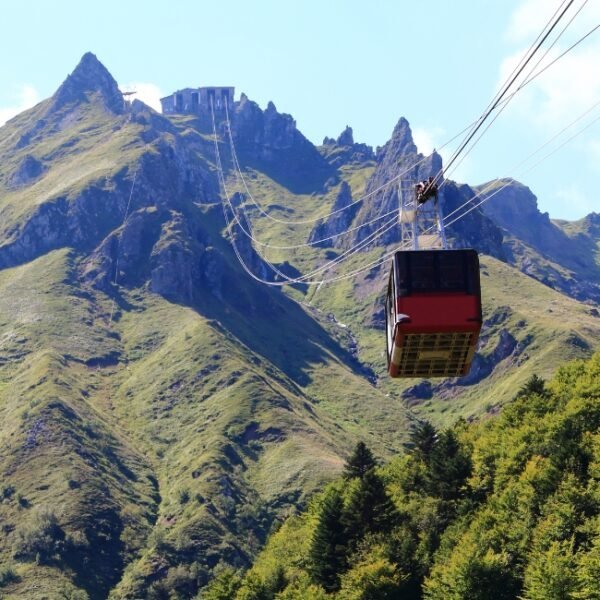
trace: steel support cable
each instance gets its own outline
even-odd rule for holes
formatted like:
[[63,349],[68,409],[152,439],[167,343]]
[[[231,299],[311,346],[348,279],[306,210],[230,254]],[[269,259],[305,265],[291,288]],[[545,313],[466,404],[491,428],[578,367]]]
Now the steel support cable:
[[[511,171],[519,169],[541,151],[548,146],[569,129],[574,126],[600,105],[600,99],[583,112],[575,119],[568,124],[550,138],[534,151],[528,155],[516,165],[511,168]],[[471,203],[477,198],[484,194],[487,189],[486,188],[444,217],[444,223],[445,227],[451,223],[446,223],[446,220],[453,216],[463,208]],[[493,183],[489,185],[493,188]],[[525,173],[530,172],[528,169]]]
[[496,93],[485,108],[481,116],[473,126],[474,126],[481,120],[483,120],[487,112],[492,109],[494,105],[497,101],[501,101],[502,96],[504,95],[510,86],[509,82],[517,72],[527,57],[535,53],[534,49],[538,41],[544,34],[546,30],[568,0],[563,0],[551,16],[525,53],[522,56],[511,72],[507,77]]
[[[451,170],[448,166],[444,171],[445,180],[458,168],[489,129],[507,107],[516,94],[523,87],[523,83],[511,94],[502,101],[497,107],[499,109],[492,119],[474,141],[468,149],[466,149],[461,158],[454,165]],[[525,82],[529,82],[543,72],[545,68],[541,70],[534,76],[532,74],[535,70],[543,61],[565,32],[571,25],[575,19],[587,4],[589,0],[584,0],[581,5],[565,26],[556,37],[531,69],[525,78]],[[553,60],[550,64],[555,64]]]
[[480,117],[461,143],[451,156],[446,167],[442,167],[435,175],[432,183],[435,184],[443,178],[445,173],[447,172],[490,115],[500,103],[510,88],[536,53],[565,13],[575,0],[570,0],[568,4],[558,16],[552,25],[550,25],[553,20],[567,1],[564,0],[546,24],[533,43],[526,52],[500,89],[494,96]]
[[[278,219],[268,214],[258,203],[250,193],[249,195],[251,200],[261,214],[273,221],[284,224],[292,225],[313,223],[319,220],[324,220],[333,215],[342,212],[380,192],[388,187],[400,179],[411,170],[417,167],[430,157],[426,156],[415,162],[406,169],[381,186],[356,200],[345,207],[336,210],[321,216],[299,221]],[[507,97],[502,99],[498,106],[503,105],[511,100],[515,95],[565,56],[600,28],[600,24],[598,24],[547,65],[520,84],[518,88]],[[482,115],[441,145],[435,150],[442,150],[474,126],[483,120],[484,115]],[[358,229],[374,222],[379,219],[374,219],[350,230],[351,231]],[[273,248],[282,249],[295,249],[297,246],[272,246]],[[333,236],[316,241],[311,244],[304,244],[308,246],[314,245],[320,241],[325,241],[333,238]],[[230,127],[229,119],[226,124]],[[258,240],[257,243],[262,244]]]
[[[521,175],[525,174],[532,170],[548,158],[557,152],[568,143],[583,133],[593,125],[600,120],[600,116],[598,116],[587,125],[564,141],[558,146],[539,160],[526,170],[521,173]],[[481,200],[480,202],[473,206],[450,222],[445,224],[445,226],[449,226],[485,202],[489,200],[491,196]],[[600,100],[596,105],[600,104]],[[535,155],[539,150],[534,153]],[[504,189],[504,185],[501,189]]]
[[[139,163],[136,165],[127,203],[121,226],[122,228],[125,223],[129,214],[132,198],[137,176],[137,174],[139,167]],[[117,239],[117,244],[115,264],[115,275],[113,283],[114,286],[118,286],[119,263],[120,245],[121,239],[119,235]],[[114,298],[113,299],[108,323],[112,323],[116,302]]]
[[[560,60],[600,28],[600,23],[592,28],[589,32],[580,38],[563,52],[540,70],[529,77],[512,93],[501,101],[499,105],[500,106],[508,102],[520,91]],[[442,149],[459,137],[484,118],[482,116],[464,128],[452,138],[443,144],[439,149]]]
[[[315,281],[300,282],[308,285],[321,285],[351,278],[370,269],[378,267],[397,251],[402,248],[397,247],[392,251],[386,253],[374,261],[365,265],[360,268],[338,276]],[[446,224],[448,226],[463,218],[467,214],[484,203],[488,201],[507,187],[513,182],[509,181],[491,193],[490,195],[484,198],[476,205]],[[565,131],[572,126],[592,110],[596,106],[600,103],[600,101],[574,121],[549,140],[531,155],[519,164],[520,166],[545,147]],[[495,181],[482,190],[472,198],[446,216],[446,220],[460,210],[477,198],[481,196],[494,187]],[[590,123],[588,126],[567,140],[560,146],[537,163],[522,173],[527,173],[544,160],[586,129],[594,123]],[[280,286],[287,284],[282,282],[269,282],[256,277],[243,265],[246,271],[255,279],[267,284]],[[241,261],[241,257],[236,253]]]
[[[343,253],[335,259],[299,278],[290,278],[286,274],[282,273],[261,255],[261,259],[286,281],[274,282],[257,277],[248,267],[245,263],[239,251],[232,234],[230,237],[234,251],[240,263],[246,272],[254,279],[264,284],[275,286],[281,286],[296,283],[304,283],[308,285],[317,285],[322,283],[322,281],[306,281],[318,273],[326,270],[346,259],[347,256],[357,252],[398,224],[395,216],[386,224],[371,234],[357,245]],[[220,178],[229,207],[233,209],[229,196],[225,180],[219,151],[213,112],[213,133],[215,144],[215,150]],[[233,212],[234,219],[231,222],[224,203],[223,206],[224,217],[229,231],[231,231],[233,225],[236,223],[242,228],[240,221],[235,212]]]
[[[229,196],[225,181],[224,173],[221,160],[217,137],[213,103],[211,98],[211,113],[213,129],[213,136],[215,144],[215,151],[218,169],[222,186],[223,188],[227,203],[232,211],[234,222],[230,223],[225,204],[222,203],[224,217],[230,236],[231,243],[237,258],[244,270],[253,278],[264,283],[265,281],[255,276],[253,272],[248,268],[236,245],[233,231],[233,227],[236,222],[245,233],[247,233],[239,219],[231,202]],[[263,257],[260,258],[278,275],[285,279],[289,279],[288,277]]]
[[[483,116],[473,128],[450,158],[448,164],[435,175],[433,182],[434,184],[439,181],[450,168],[467,146],[493,111],[499,104],[513,84],[517,79],[558,24],[566,12],[575,0],[569,0],[566,6],[550,26],[547,24],[542,31],[543,35],[540,34],[536,40],[541,36],[541,40],[534,45],[533,50],[529,50],[519,64],[518,70],[516,68],[501,89],[494,97],[490,106],[484,111]],[[550,20],[549,24],[560,9],[565,3],[564,1]]]

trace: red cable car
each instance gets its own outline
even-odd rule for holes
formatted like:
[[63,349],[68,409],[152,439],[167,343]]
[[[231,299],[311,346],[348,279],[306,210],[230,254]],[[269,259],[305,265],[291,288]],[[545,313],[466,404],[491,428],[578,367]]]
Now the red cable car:
[[445,249],[400,251],[395,253],[388,286],[386,301],[386,332],[388,373],[393,377],[450,377],[467,375],[474,355],[482,323],[482,313],[478,255],[474,249],[449,250]]

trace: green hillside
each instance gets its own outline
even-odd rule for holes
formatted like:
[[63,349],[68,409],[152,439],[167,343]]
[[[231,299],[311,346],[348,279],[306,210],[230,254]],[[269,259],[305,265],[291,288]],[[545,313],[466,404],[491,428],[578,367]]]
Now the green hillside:
[[[449,426],[459,417],[468,418],[495,411],[512,398],[514,391],[534,373],[549,377],[564,361],[587,356],[597,348],[600,337],[600,319],[594,306],[581,303],[546,285],[491,256],[482,256],[480,260],[484,324],[477,358],[470,377],[448,381],[390,380],[385,375],[385,346],[381,314],[388,275],[388,264],[369,269],[353,278],[307,289],[304,295],[286,288],[289,294],[325,314],[335,314],[338,331],[351,332],[358,342],[358,358],[378,376],[377,386],[397,402],[407,402],[414,414],[440,425]],[[287,218],[301,220],[311,213],[323,214],[332,201],[332,195],[305,197],[279,193],[278,187],[263,176],[250,176],[247,181],[254,198],[264,208],[282,205],[289,207]],[[255,232],[257,239],[281,246],[284,239],[296,244],[307,238],[309,225],[286,227],[254,212]],[[290,262],[306,273],[326,261],[327,250],[316,248],[301,248],[296,250],[264,251],[269,260]],[[379,246],[353,255],[340,266],[328,271],[326,277],[353,271],[377,261],[378,257],[393,250],[394,246]],[[344,180],[348,181],[358,198],[364,191],[364,183],[373,168],[366,166],[362,170],[353,168],[343,171]],[[232,177],[231,189],[241,191],[240,182]],[[424,392],[411,392],[420,383]]]
[[[58,250],[24,266],[3,271],[0,277],[3,345],[1,375],[2,445],[2,564],[15,563],[19,580],[9,588],[15,594],[36,598],[64,588],[71,581],[87,590],[91,597],[103,597],[116,585],[116,594],[143,594],[149,576],[181,564],[198,564],[194,580],[205,581],[220,560],[241,566],[259,549],[275,515],[283,515],[338,472],[344,456],[357,437],[365,437],[385,455],[405,438],[395,429],[407,419],[402,406],[384,408],[384,402],[366,403],[380,394],[368,382],[352,373],[328,347],[313,348],[304,360],[300,351],[287,365],[285,356],[267,356],[278,344],[262,350],[258,339],[253,350],[223,327],[227,320],[242,317],[213,310],[223,322],[141,290],[124,294],[110,323],[111,299],[79,283],[76,254]],[[315,327],[314,342],[333,345],[304,312],[295,308],[299,328]],[[282,341],[302,351],[303,341],[291,322]],[[239,335],[266,334],[265,322],[249,324]],[[57,522],[53,535],[44,532],[40,514]],[[306,380],[301,387],[280,368]],[[336,388],[347,385],[352,391],[341,396]],[[24,535],[31,550],[20,551]]]
[[[238,258],[270,283],[275,278],[260,253],[291,273],[307,273],[352,246],[349,238],[331,247],[269,249],[249,243],[237,224],[228,228],[223,217],[213,142],[205,120],[188,116],[162,117],[141,103],[126,104],[109,72],[89,53],[53,96],[0,127],[0,533],[0,598],[192,598],[217,575],[249,568],[270,534],[339,475],[352,448],[362,439],[382,462],[404,451],[421,419],[448,428],[460,417],[473,420],[498,413],[534,373],[549,378],[565,360],[590,356],[600,340],[600,320],[594,307],[567,297],[492,256],[481,257],[485,326],[472,375],[454,381],[391,381],[385,373],[382,301],[387,264],[329,285],[272,287],[249,278]],[[247,160],[243,167],[251,193],[272,218],[299,220],[323,218],[339,198],[344,182],[355,200],[383,173],[370,148],[354,143],[317,149],[297,130],[290,116],[262,109],[247,99],[237,104],[232,127]],[[220,119],[217,139],[234,201],[248,209],[257,238],[270,245],[304,244],[315,222],[288,226],[261,215],[233,170],[226,128]],[[500,236],[492,221],[475,211],[463,227],[482,248],[498,249]],[[326,274],[344,274],[375,260],[394,246],[373,244]],[[409,149],[414,146],[406,120],[395,131]],[[374,197],[363,214],[377,213],[379,199]],[[301,179],[303,172],[319,167],[314,178]],[[454,186],[457,203],[463,192]]]
[[374,598],[482,599],[592,599],[600,597],[600,487],[600,353],[590,360],[574,362],[560,369],[549,385],[533,376],[497,418],[466,426],[464,422],[439,432],[425,423],[415,432],[411,451],[375,471],[367,453],[357,451],[349,460],[345,478],[337,480],[312,501],[306,513],[290,518],[270,539],[251,570],[241,577],[230,571],[223,572],[201,598],[213,600],[331,598],[360,600]]

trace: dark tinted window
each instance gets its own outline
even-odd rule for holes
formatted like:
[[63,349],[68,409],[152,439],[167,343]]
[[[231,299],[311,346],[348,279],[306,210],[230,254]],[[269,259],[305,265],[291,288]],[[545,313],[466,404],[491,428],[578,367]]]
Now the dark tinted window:
[[398,286],[396,292],[401,296],[409,295],[414,292],[443,291],[463,291],[470,294],[479,293],[478,260],[476,252],[472,250],[458,250],[450,251],[434,250],[406,251],[397,253],[396,260]]
[[414,290],[429,290],[436,289],[436,275],[435,254],[430,252],[415,252],[410,257],[409,276],[410,286]]
[[466,269],[467,263],[465,255],[461,252],[448,252],[438,254],[439,268],[439,289],[449,291],[460,291],[465,289],[466,285]]

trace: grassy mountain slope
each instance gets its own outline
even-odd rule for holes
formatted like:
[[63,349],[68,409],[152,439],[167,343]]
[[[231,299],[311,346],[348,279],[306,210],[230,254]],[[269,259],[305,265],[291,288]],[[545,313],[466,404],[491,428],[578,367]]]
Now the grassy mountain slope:
[[[355,441],[364,439],[379,457],[389,457],[405,446],[416,415],[442,424],[496,410],[532,372],[547,374],[568,358],[589,354],[599,338],[598,320],[590,310],[490,257],[482,258],[486,325],[474,379],[454,382],[395,382],[385,378],[381,306],[386,277],[385,266],[332,285],[273,289],[253,281],[243,272],[229,242],[235,236],[243,258],[256,273],[268,274],[268,267],[236,227],[227,232],[221,211],[213,144],[204,124],[187,117],[163,118],[138,102],[126,107],[111,75],[88,54],[55,95],[0,128],[0,565],[0,592],[10,597],[42,598],[58,594],[107,598],[162,597],[172,591],[189,598],[225,565],[248,567],[275,523],[305,504],[307,498],[338,474]],[[272,107],[262,133],[268,165],[263,172],[255,159],[247,170],[249,188],[273,217],[303,219],[322,216],[335,201],[343,180],[358,198],[374,172],[373,159],[344,164],[347,151],[335,154],[338,165],[331,170],[302,136]],[[287,227],[262,217],[247,198],[236,197],[250,209],[258,237],[268,243],[295,244],[307,240],[312,224]],[[269,259],[301,273],[319,266],[343,251],[337,247],[268,251]],[[334,271],[341,274],[378,258],[387,248],[375,244]],[[231,169],[227,138],[220,122],[219,139],[231,191],[245,191]],[[252,119],[262,119],[255,104],[245,102],[245,135],[252,132]],[[296,180],[313,163],[323,166],[314,185]],[[299,164],[287,165],[297,146]],[[280,161],[277,146],[285,146],[285,161]]]
[[[355,277],[321,286],[308,287],[303,294],[291,289],[290,294],[318,310],[323,315],[334,315],[333,328],[343,333],[347,344],[357,345],[358,358],[378,376],[377,386],[395,403],[406,402],[414,413],[440,425],[450,425],[458,417],[467,418],[495,411],[512,398],[514,389],[523,384],[534,372],[549,377],[562,362],[590,355],[597,347],[600,336],[600,320],[594,307],[579,302],[490,256],[481,256],[481,275],[484,322],[478,354],[470,376],[453,380],[389,380],[385,375],[385,342],[383,332],[383,294],[387,284],[388,264],[367,270]],[[311,214],[324,214],[333,201],[335,189],[322,196],[292,196],[261,175],[251,173],[246,182],[256,201],[265,209],[281,205],[288,207],[287,219],[306,219]],[[282,224],[274,223],[254,210],[255,231],[257,238],[271,244],[300,243],[308,237],[309,224],[285,228]],[[264,250],[266,256],[277,262],[290,261],[302,272],[307,272],[339,254],[339,250],[326,250],[312,247],[295,250]],[[393,248],[376,246],[352,256],[342,265],[320,275],[330,277],[362,268]],[[360,197],[372,167],[351,167],[341,170],[342,178],[350,183],[355,198]],[[241,182],[231,176],[230,189],[242,192]],[[274,209],[270,213],[284,220],[285,216]],[[247,202],[248,210],[252,211],[252,203]]]
[[[384,454],[399,445],[406,430],[404,409],[400,406],[386,416],[365,401],[378,395],[367,381],[355,375],[326,348],[308,351],[301,375],[297,371],[302,355],[265,357],[248,347],[219,322],[142,290],[124,294],[111,322],[112,299],[79,283],[76,255],[66,250],[54,252],[24,266],[2,271],[3,354],[2,379],[2,473],[3,563],[18,562],[19,581],[11,589],[16,595],[67,589],[69,580],[86,589],[92,597],[102,597],[122,579],[116,594],[143,594],[148,582],[165,575],[180,562],[200,565],[194,577],[202,583],[219,560],[241,566],[260,548],[274,515],[282,515],[339,471],[345,454],[357,437],[366,437]],[[39,512],[48,510],[59,524],[49,543],[36,520]],[[309,316],[299,314],[301,332],[283,334],[282,342],[301,350]],[[18,551],[30,523],[33,529],[30,554]],[[213,313],[225,319],[243,318],[243,314],[227,315],[216,305]],[[264,322],[248,325],[248,330],[266,335]],[[278,367],[277,363],[303,381],[302,387]],[[351,393],[339,395],[340,385],[351,387]],[[331,344],[323,331],[320,341]]]
[[[0,257],[5,267],[0,273],[0,372],[1,450],[0,562],[12,575],[0,580],[7,597],[44,598],[81,591],[93,598],[148,596],[164,580],[181,576],[193,590],[205,583],[218,563],[246,566],[264,541],[274,519],[285,515],[338,472],[355,439],[367,438],[382,455],[398,449],[407,438],[407,410],[401,405],[391,407],[360,370],[360,365],[328,330],[330,323],[275,290],[269,290],[245,277],[222,232],[224,226],[207,160],[199,158],[170,124],[139,106],[126,114],[112,114],[103,103],[104,93],[85,92],[84,99],[56,106],[55,98],[18,117],[0,131],[5,156],[1,173],[4,234]],[[21,131],[34,131],[22,141]]]
[[468,425],[463,423],[440,432],[424,426],[415,434],[413,450],[377,471],[362,471],[356,467],[370,465],[363,454],[353,456],[354,475],[336,481],[314,499],[306,513],[289,519],[268,542],[252,569],[241,578],[224,571],[204,597],[212,600],[274,598],[281,599],[320,598],[359,599],[376,598],[485,599],[599,598],[600,590],[598,568],[600,497],[600,436],[600,354],[595,354],[591,360],[575,362],[561,368],[548,386],[533,377],[498,418]]

